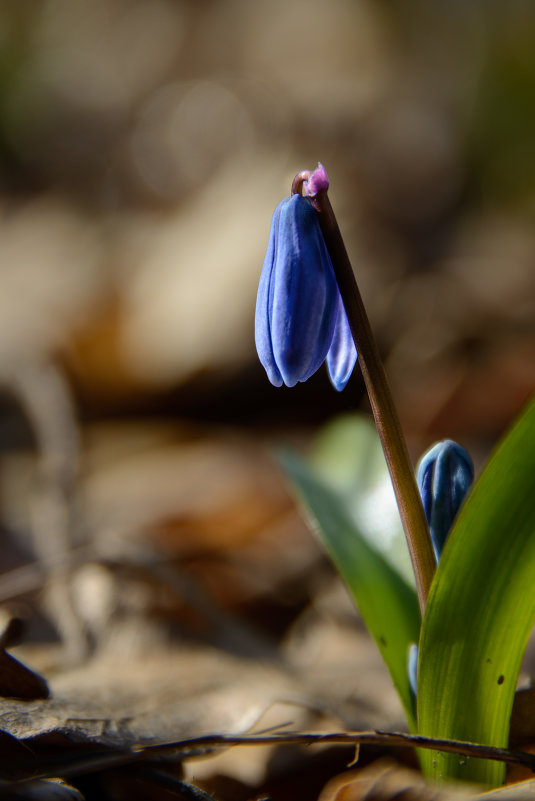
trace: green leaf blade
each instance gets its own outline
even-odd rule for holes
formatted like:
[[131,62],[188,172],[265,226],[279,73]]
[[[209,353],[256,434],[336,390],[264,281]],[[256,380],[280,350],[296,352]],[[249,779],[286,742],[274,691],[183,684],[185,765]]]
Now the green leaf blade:
[[415,726],[414,702],[409,685],[407,670],[407,654],[410,643],[419,641],[420,617],[416,593],[388,563],[382,554],[374,549],[365,539],[341,503],[339,496],[321,481],[304,462],[286,451],[281,457],[282,464],[293,485],[310,521],[311,525],[346,584],[366,625],[374,638],[386,664],[402,701],[411,729]]
[[[495,452],[467,500],[451,533],[432,587],[422,627],[418,687],[418,730],[421,735],[462,740],[503,747],[508,744],[509,722],[519,670],[535,616],[535,403],[532,403]],[[422,767],[427,774],[436,778],[455,778],[495,785],[503,783],[505,766],[497,762],[461,759],[457,756],[428,752],[421,754]]]

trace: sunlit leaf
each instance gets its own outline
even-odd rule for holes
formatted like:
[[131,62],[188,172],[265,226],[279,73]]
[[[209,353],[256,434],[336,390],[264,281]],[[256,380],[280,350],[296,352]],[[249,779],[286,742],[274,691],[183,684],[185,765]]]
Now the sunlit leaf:
[[403,703],[410,725],[414,727],[414,707],[407,674],[407,654],[410,643],[418,641],[420,620],[417,598],[415,592],[388,563],[381,553],[373,548],[362,534],[340,501],[340,497],[301,460],[293,454],[285,453],[281,455],[281,461],[293,485],[314,530],[348,587],[370,632],[374,637]]
[[[467,500],[448,540],[431,591],[422,627],[418,688],[418,732],[424,735],[470,741],[496,746],[507,746],[510,717],[517,679],[526,644],[535,619],[535,402],[532,402],[495,452]],[[433,777],[452,777],[497,785],[503,781],[505,766],[496,762],[465,759],[450,755],[428,752],[420,756],[424,770]]]
[[414,587],[414,577],[411,562],[391,481],[379,437],[371,420],[363,415],[347,414],[335,418],[323,427],[315,438],[309,451],[307,461],[330,488],[338,493],[345,508],[361,533],[375,550],[380,551],[390,565],[407,581]]

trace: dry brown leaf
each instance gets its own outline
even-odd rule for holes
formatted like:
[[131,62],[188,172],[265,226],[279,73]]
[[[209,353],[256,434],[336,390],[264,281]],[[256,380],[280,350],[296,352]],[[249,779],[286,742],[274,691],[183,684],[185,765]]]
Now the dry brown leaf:
[[468,801],[477,795],[477,787],[433,784],[423,778],[421,774],[393,763],[381,760],[362,770],[356,769],[336,777],[328,783],[319,796],[318,801],[394,801]]
[[60,674],[50,681],[52,697],[45,701],[20,702],[9,700],[0,700],[0,728],[23,741],[57,731],[74,741],[84,739],[107,746],[129,746],[135,744],[181,739],[217,731],[237,732],[247,730],[272,703],[281,698],[300,700],[302,695],[290,675],[272,665],[245,660],[205,647],[194,649],[184,646],[166,651],[153,646],[143,657],[130,651],[125,640],[122,652],[119,644],[116,652]]
[[496,789],[482,794],[477,798],[483,801],[531,801],[535,796],[535,780],[531,779],[530,780],[513,783],[501,788]]
[[511,729],[510,734],[512,743],[520,744],[524,747],[527,742],[535,743],[535,688],[530,687],[518,691],[515,695],[511,719]]
[[0,697],[5,698],[11,698],[23,700],[46,699],[49,695],[49,690],[46,681],[39,675],[27,667],[4,650],[0,648]]
[[60,779],[45,779],[33,783],[20,788],[11,788],[9,792],[9,798],[13,801],[84,801],[84,797],[80,791]]

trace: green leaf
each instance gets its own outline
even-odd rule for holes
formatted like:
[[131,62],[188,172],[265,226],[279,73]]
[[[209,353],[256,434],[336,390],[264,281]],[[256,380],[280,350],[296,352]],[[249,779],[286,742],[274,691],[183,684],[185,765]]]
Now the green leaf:
[[415,586],[414,575],[407,545],[391,481],[379,437],[372,421],[363,415],[345,414],[337,417],[324,426],[315,438],[308,455],[307,462],[324,483],[339,495],[344,506],[360,532],[374,549],[380,552],[389,563],[411,586]]
[[[517,679],[525,649],[535,618],[535,402],[532,402],[497,449],[470,494],[448,539],[431,591],[422,626],[418,686],[418,732],[423,735],[463,740],[501,747],[507,746],[510,717]],[[426,752],[421,754],[422,767],[427,774],[436,778],[456,778],[497,785],[503,781],[505,767],[499,762],[463,759],[453,755]]]
[[374,637],[403,703],[410,727],[415,727],[414,706],[407,675],[407,654],[410,643],[418,641],[420,618],[416,593],[387,562],[383,555],[370,545],[344,507],[339,495],[323,481],[301,460],[295,455],[286,452],[281,455],[282,463],[308,516],[312,528],[319,538],[347,585],[369,630]]

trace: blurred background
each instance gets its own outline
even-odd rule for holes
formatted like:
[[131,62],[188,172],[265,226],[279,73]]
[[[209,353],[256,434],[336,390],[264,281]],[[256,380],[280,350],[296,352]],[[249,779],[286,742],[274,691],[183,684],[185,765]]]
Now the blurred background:
[[84,418],[153,412],[228,421],[240,425],[310,419],[316,422],[359,403],[363,388],[357,376],[344,396],[334,396],[324,375],[291,392],[271,389],[255,359],[252,330],[255,293],[274,205],[288,192],[293,174],[322,160],[331,176],[331,194],[408,433],[417,441],[444,435],[493,437],[506,425],[534,386],[535,232],[533,228],[535,165],[535,12],[527,2],[449,3],[296,0],[292,2],[229,0],[92,0],[3,0],[0,10],[0,332],[0,370],[23,359],[53,359],[64,370]]
[[[97,639],[118,608],[139,620],[140,608],[201,633],[231,631],[209,614],[236,611],[278,642],[316,592],[326,571],[267,453],[274,437],[305,443],[319,425],[347,410],[368,410],[358,370],[343,393],[333,391],[323,371],[293,390],[272,388],[256,358],[253,335],[255,297],[273,210],[299,171],[323,162],[331,178],[331,198],[385,362],[413,458],[438,437],[458,438],[481,461],[535,387],[535,6],[523,0],[444,3],[414,0],[1,0],[0,19],[0,505],[3,535],[2,568],[26,568],[0,579],[0,598],[24,618],[47,587],[52,619],[68,643]],[[166,596],[158,576],[139,576],[147,542],[188,580]],[[126,555],[138,565],[128,573],[129,601],[116,589],[117,566]],[[73,578],[53,571],[72,562],[84,565]],[[74,559],[73,549],[90,548]]]

